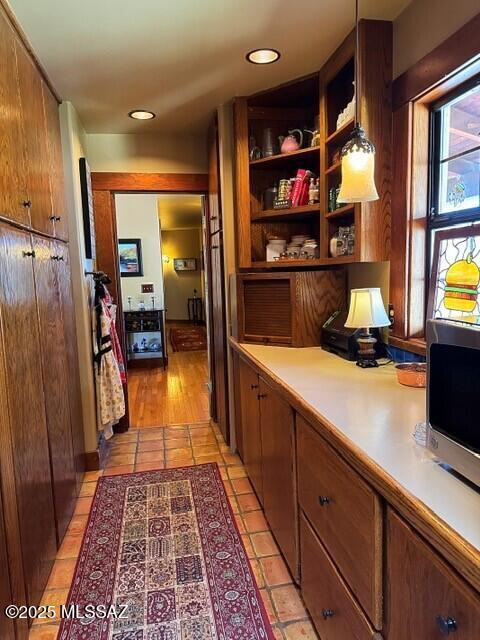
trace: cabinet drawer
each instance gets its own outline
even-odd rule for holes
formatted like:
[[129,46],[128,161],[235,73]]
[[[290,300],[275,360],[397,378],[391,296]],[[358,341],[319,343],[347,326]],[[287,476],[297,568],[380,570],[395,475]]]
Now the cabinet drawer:
[[301,569],[301,589],[303,598],[322,640],[374,640],[381,639],[381,635],[373,630],[359,606],[351,595],[344,581],[328,556],[326,551],[302,513],[300,517]]
[[387,640],[404,640],[408,638],[418,638],[424,640],[438,640],[451,633],[456,640],[475,640],[480,638],[480,598],[396,513],[389,509],[387,519]]
[[297,415],[298,492],[300,505],[310,521],[358,600],[376,628],[380,630],[382,619],[382,508],[379,496],[365,482],[324,440],[307,422]]

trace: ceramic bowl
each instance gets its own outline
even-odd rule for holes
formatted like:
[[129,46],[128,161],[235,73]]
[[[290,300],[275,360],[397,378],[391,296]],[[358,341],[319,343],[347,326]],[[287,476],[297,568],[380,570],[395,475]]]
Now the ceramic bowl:
[[426,386],[426,375],[427,367],[426,363],[404,363],[395,365],[398,382],[401,384],[412,387],[423,388]]

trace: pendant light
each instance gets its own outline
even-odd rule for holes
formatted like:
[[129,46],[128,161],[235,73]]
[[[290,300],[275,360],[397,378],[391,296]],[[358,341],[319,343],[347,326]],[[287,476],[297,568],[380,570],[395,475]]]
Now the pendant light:
[[348,203],[365,202],[377,200],[379,198],[374,179],[375,161],[375,148],[373,144],[366,136],[364,131],[359,122],[359,85],[358,81],[359,53],[359,0],[355,4],[356,9],[355,22],[356,26],[355,43],[355,62],[354,66],[355,84],[355,125],[350,138],[343,148],[341,154],[341,169],[342,179],[337,202]]

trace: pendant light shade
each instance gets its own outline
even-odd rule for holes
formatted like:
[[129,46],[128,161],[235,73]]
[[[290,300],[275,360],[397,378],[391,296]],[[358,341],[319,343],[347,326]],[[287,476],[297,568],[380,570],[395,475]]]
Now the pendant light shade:
[[337,200],[342,203],[349,203],[375,201],[379,198],[374,179],[375,161],[375,147],[366,136],[362,128],[357,124],[353,130],[351,138],[343,147],[341,157],[342,179],[340,190]]
[[373,201],[379,198],[374,179],[375,163],[375,148],[371,141],[367,138],[364,131],[359,122],[359,105],[360,99],[358,93],[359,84],[358,79],[359,41],[359,11],[358,0],[355,0],[355,20],[356,26],[355,49],[355,64],[354,68],[355,78],[355,125],[350,138],[343,148],[341,154],[341,170],[342,178],[337,201],[343,203],[357,203]]

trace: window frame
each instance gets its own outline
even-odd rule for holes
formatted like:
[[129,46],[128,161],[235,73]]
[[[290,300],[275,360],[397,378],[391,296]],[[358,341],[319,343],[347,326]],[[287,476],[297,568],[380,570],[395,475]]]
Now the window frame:
[[[429,193],[427,253],[430,253],[432,230],[450,228],[457,225],[479,222],[480,218],[480,201],[478,206],[456,212],[444,213],[439,213],[439,201],[442,123],[441,110],[445,105],[474,88],[480,86],[480,74],[474,76],[453,90],[446,93],[441,98],[430,105],[429,162]],[[480,149],[480,135],[479,144],[468,152]]]

